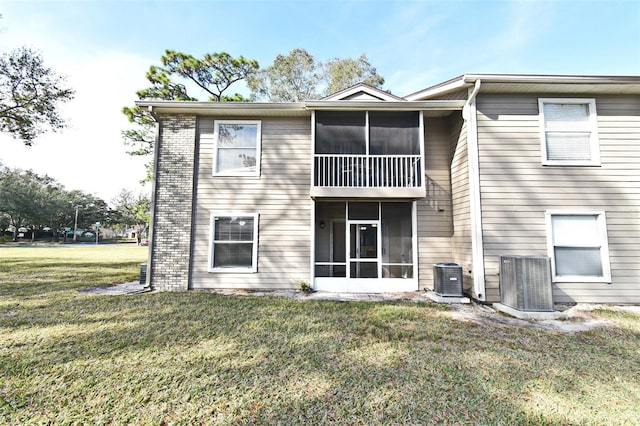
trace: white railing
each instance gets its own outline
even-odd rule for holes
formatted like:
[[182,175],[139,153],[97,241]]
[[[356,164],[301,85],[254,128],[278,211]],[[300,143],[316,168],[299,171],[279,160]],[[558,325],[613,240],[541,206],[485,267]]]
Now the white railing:
[[351,187],[374,188],[410,188],[423,186],[421,155],[356,155],[334,154],[315,154],[314,159],[314,186],[321,187]]

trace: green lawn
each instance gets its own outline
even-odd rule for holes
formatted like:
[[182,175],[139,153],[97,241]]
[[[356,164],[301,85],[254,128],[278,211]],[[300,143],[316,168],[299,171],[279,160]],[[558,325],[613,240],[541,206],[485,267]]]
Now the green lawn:
[[271,297],[223,296],[203,292],[153,293],[130,296],[110,296],[79,293],[80,288],[138,279],[139,263],[146,260],[147,247],[105,246],[14,248],[0,247],[0,424],[514,424],[638,424],[640,417],[640,316],[606,309],[596,312],[618,326],[572,335],[500,325],[490,326],[474,325],[449,318],[444,306],[422,303],[352,303],[304,300]]

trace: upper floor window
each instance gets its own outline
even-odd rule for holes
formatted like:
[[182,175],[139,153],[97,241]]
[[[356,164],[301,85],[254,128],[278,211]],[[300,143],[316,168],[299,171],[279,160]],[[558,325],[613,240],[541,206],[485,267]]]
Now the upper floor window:
[[600,158],[595,99],[569,99],[548,98],[539,100],[539,107],[541,131],[542,161],[544,165],[600,165]]
[[414,111],[406,112],[376,111],[316,111],[315,116],[315,154],[388,155],[420,155],[420,122],[419,113]]
[[213,175],[240,176],[260,176],[260,159],[261,125],[261,121],[216,120],[214,128],[214,160]]

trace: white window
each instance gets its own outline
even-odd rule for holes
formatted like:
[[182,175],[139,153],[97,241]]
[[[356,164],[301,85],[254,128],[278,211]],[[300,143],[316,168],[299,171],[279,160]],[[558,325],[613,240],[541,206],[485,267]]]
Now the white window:
[[209,272],[245,272],[249,273],[257,271],[258,214],[252,213],[248,214],[238,213],[211,214],[211,239],[209,259]]
[[220,120],[216,120],[214,128],[214,158],[213,175],[240,176],[260,176],[260,170],[261,121]]
[[554,282],[611,282],[611,278],[605,216],[604,212],[578,212],[548,211],[546,214],[549,258],[551,257]]
[[542,161],[544,165],[558,165],[575,166],[585,165],[596,166],[600,165],[600,157],[595,99],[548,99],[539,99],[539,110],[541,130]]

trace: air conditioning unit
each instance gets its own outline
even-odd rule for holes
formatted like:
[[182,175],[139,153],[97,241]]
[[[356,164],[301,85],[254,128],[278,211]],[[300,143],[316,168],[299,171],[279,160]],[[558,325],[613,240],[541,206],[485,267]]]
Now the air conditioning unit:
[[550,312],[554,310],[553,305],[551,271],[550,258],[542,256],[500,256],[500,295],[501,303],[518,310],[531,311]]
[[434,265],[434,292],[440,296],[459,297],[463,297],[463,284],[462,269],[460,265],[453,263],[438,263]]

